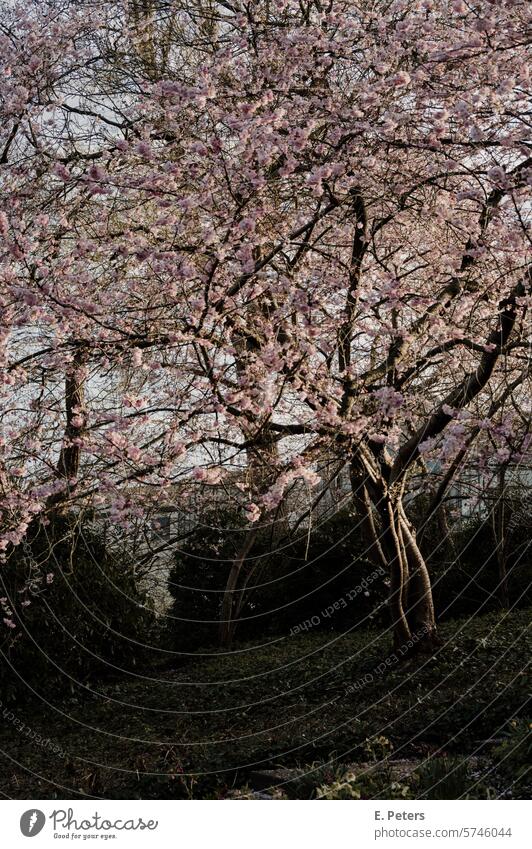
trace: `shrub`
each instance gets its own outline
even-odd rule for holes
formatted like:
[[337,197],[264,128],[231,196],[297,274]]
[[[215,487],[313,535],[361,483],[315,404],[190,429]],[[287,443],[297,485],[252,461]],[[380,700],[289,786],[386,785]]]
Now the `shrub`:
[[417,770],[417,797],[436,800],[458,799],[466,795],[472,781],[470,777],[467,760],[457,758],[437,757],[429,760]]
[[[239,640],[252,639],[266,634],[282,634],[315,628],[323,630],[348,630],[386,615],[384,608],[387,594],[386,575],[366,558],[365,547],[357,534],[357,520],[351,511],[343,511],[310,531],[302,531],[297,539],[283,540],[278,537],[273,542],[267,531],[259,534],[242,570],[239,586],[245,583],[237,633]],[[217,644],[222,597],[232,563],[242,545],[247,530],[229,513],[215,526],[201,526],[190,538],[186,546],[176,553],[174,564],[169,574],[169,591],[173,598],[168,621],[176,649],[186,651]]]
[[[176,551],[173,564],[168,576],[168,590],[174,600],[168,612],[167,624],[171,640],[177,650],[190,651],[200,646],[216,645],[219,626],[221,604],[231,565],[243,543],[247,532],[241,520],[234,514],[227,512],[221,516],[206,516],[205,524],[195,530],[183,547]],[[250,604],[243,603],[243,615],[251,613]],[[256,556],[259,546],[255,546],[251,555]]]
[[514,719],[509,724],[505,732],[503,741],[494,749],[493,756],[498,766],[498,771],[504,776],[511,779],[513,783],[522,784],[532,779],[532,722],[528,719]]
[[[500,579],[492,529],[489,521],[477,517],[457,525],[441,546],[436,548],[434,538],[430,544],[426,536],[424,546],[432,579],[434,600],[437,614],[445,618],[457,618],[479,612],[484,613],[501,608],[499,588]],[[520,526],[515,526],[508,529],[505,544],[510,606],[525,606],[531,603],[530,567],[532,550],[526,529]]]
[[71,517],[61,517],[45,528],[41,524],[31,529],[26,543],[12,551],[1,571],[4,618],[15,625],[7,630],[8,641],[3,646],[0,673],[6,696],[28,691],[23,682],[38,690],[44,685],[75,690],[75,683],[113,674],[115,668],[132,670],[146,655],[139,643],[149,643],[155,617],[136,582],[133,565],[111,556],[102,543],[97,532],[81,526]]
[[406,782],[393,779],[389,767],[380,767],[372,766],[358,770],[349,770],[340,775],[333,783],[319,787],[316,793],[317,799],[324,800],[372,799],[376,798],[397,800],[414,798],[411,786]]

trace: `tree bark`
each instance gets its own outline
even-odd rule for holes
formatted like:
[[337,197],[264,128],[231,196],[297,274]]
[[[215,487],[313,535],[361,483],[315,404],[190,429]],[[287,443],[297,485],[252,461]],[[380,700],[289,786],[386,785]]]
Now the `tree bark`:
[[65,426],[62,444],[56,470],[56,475],[65,481],[65,490],[48,498],[47,508],[55,512],[60,511],[67,505],[68,497],[74,492],[80,465],[82,451],[81,440],[84,431],[86,417],[83,369],[87,361],[87,352],[79,346],[74,353],[73,360],[65,375]]
[[[231,564],[224,592],[220,612],[219,640],[222,647],[227,648],[231,645],[251,575],[259,563],[263,562],[267,554],[257,560],[249,568],[247,560],[255,545],[259,529],[255,526],[250,528],[237,555]],[[272,469],[276,468],[278,457],[277,443],[273,433],[266,427],[262,431],[261,438],[253,448],[248,449],[248,472],[252,479],[252,490],[259,494],[266,491],[270,482]],[[260,523],[261,538],[267,539],[269,532],[270,538],[269,549],[273,548],[275,540],[279,538],[286,527],[286,512],[282,504],[275,516],[269,518],[269,524]]]
[[417,543],[415,531],[405,512],[402,502],[399,508],[401,524],[409,568],[409,573],[407,597],[407,616],[412,633],[416,638],[416,644],[421,647],[425,646],[430,649],[434,646],[441,644],[437,632],[430,576],[424,557]]
[[493,533],[497,557],[499,583],[498,586],[498,596],[502,609],[508,609],[510,605],[509,600],[509,596],[506,549],[507,545],[505,503],[506,469],[506,465],[502,465],[498,471],[498,484],[496,496],[496,503],[493,511],[492,520]]
[[390,607],[394,636],[395,650],[400,649],[402,654],[410,654],[422,650],[430,651],[441,644],[437,632],[430,576],[424,557],[417,544],[415,530],[405,511],[401,494],[397,498],[386,496],[381,509],[382,536],[384,547],[388,557],[390,574]]
[[394,645],[396,649],[408,644],[412,640],[412,635],[406,609],[409,572],[409,566],[405,548],[402,538],[402,531],[399,514],[396,506],[388,499],[383,499],[379,509],[381,521],[381,536],[383,549],[387,560],[390,578],[390,587],[389,604],[394,641]]
[[257,532],[256,528],[251,528],[247,533],[238,555],[232,563],[223,596],[220,614],[219,638],[221,647],[227,648],[230,647],[234,634],[236,624],[234,618],[234,600],[240,576],[247,558],[254,544],[256,538]]
[[376,563],[387,568],[390,578],[389,604],[395,650],[404,655],[421,650],[432,651],[440,642],[437,631],[430,576],[424,557],[417,543],[415,530],[405,511],[403,503],[403,485],[394,484],[390,489],[384,476],[377,477],[373,467],[370,473],[362,467],[358,459],[354,459],[351,464],[351,481],[355,503],[362,518],[362,526],[367,541],[369,554]]

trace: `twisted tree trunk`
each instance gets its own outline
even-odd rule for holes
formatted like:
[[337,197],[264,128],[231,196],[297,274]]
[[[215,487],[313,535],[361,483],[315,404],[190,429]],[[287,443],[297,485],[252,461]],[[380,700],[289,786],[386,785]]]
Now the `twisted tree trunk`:
[[395,647],[405,653],[421,649],[431,650],[440,643],[437,632],[430,577],[425,560],[417,544],[415,530],[405,511],[401,494],[397,496],[386,493],[379,508],[381,523],[381,543],[387,559],[390,576],[390,607]]
[[437,631],[430,578],[427,566],[416,540],[416,532],[406,513],[403,502],[404,483],[390,486],[382,473],[377,475],[374,466],[370,471],[360,463],[359,458],[354,458],[351,465],[351,481],[354,498],[361,519],[370,557],[380,566],[384,565],[389,572],[390,582],[389,605],[395,648],[405,654],[420,650],[431,650],[440,643]]

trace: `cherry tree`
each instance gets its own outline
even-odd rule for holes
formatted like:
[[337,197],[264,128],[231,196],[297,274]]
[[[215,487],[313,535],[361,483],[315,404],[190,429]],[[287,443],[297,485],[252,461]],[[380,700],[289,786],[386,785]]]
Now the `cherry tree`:
[[2,487],[5,551],[21,542],[31,522],[46,519],[51,511],[91,501],[124,523],[183,481],[218,484],[231,469],[242,476],[236,501],[251,525],[271,521],[295,479],[317,484],[323,457],[349,464],[353,491],[372,553],[390,571],[392,614],[397,645],[438,643],[429,573],[403,500],[413,472],[437,466],[450,481],[457,459],[480,430],[501,428],[507,396],[520,391],[528,372],[527,339],[530,153],[528,54],[529,8],[525,2],[311,2],[104,3],[97,10],[76,4],[36,2],[10,8],[1,34],[2,87],[2,249],[0,272],[3,306],[4,373]]

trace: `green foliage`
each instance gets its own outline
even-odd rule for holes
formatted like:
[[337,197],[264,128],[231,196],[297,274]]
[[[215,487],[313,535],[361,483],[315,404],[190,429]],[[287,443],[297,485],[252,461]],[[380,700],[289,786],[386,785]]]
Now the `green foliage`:
[[[337,776],[338,768],[330,761],[324,763],[320,760],[316,760],[300,769],[286,784],[283,790],[290,798],[299,799],[311,799],[316,797],[317,790],[320,786],[334,782]],[[331,757],[332,762],[335,757]]]
[[381,762],[392,756],[394,748],[393,744],[388,738],[383,735],[378,735],[368,739],[366,739],[362,747],[363,754],[368,761],[373,762]]
[[368,798],[367,792],[369,789],[369,796],[373,795],[370,788],[371,782],[367,780],[367,776],[361,778],[360,776],[353,772],[346,772],[338,779],[331,784],[319,787],[317,791],[317,798],[321,800],[359,800],[363,798]]
[[337,777],[333,781],[316,789],[316,798],[327,800],[358,799],[433,799],[437,800],[450,799],[483,799],[490,798],[493,791],[488,788],[471,773],[467,760],[457,757],[441,757],[432,759],[416,767],[413,763],[408,774],[402,774],[393,760],[378,764],[363,765],[345,770],[337,770]]
[[[267,529],[258,535],[241,572],[238,586],[246,585],[241,605],[237,634],[239,640],[303,630],[302,624],[310,620],[317,630],[346,631],[386,617],[385,606],[387,591],[384,572],[376,576],[376,567],[368,559],[358,534],[356,517],[349,511],[343,511],[309,531],[302,530],[295,539],[274,538]],[[177,553],[167,586],[174,600],[169,613],[169,625],[175,649],[187,651],[217,643],[222,598],[231,566],[242,547],[247,530],[236,517],[229,513],[218,519],[217,526],[204,525],[195,532]]]
[[78,683],[115,674],[122,670],[133,670],[147,658],[142,644],[150,642],[150,632],[154,625],[154,615],[138,586],[133,567],[110,556],[96,532],[79,526],[72,517],[60,517],[47,527],[39,526],[31,529],[27,544],[14,550],[3,567],[1,576],[4,605],[16,627],[10,630],[2,649],[0,676],[6,701],[22,692],[29,696],[28,687],[40,692],[51,687],[73,691]]
[[425,762],[417,771],[418,778],[417,787],[418,797],[437,800],[458,799],[467,795],[471,782],[467,760],[457,757],[453,758],[447,757],[436,757]]
[[317,789],[316,797],[321,800],[373,799],[377,798],[388,799],[414,799],[411,786],[403,781],[393,779],[389,767],[376,768],[375,766],[342,772],[332,784],[322,786]]
[[[189,537],[185,545],[175,553],[174,562],[168,577],[168,590],[174,600],[168,613],[167,624],[172,644],[176,650],[191,651],[201,646],[215,645],[218,640],[219,621],[223,595],[232,563],[238,556],[248,532],[241,518],[233,513],[227,512],[221,515],[206,516],[205,522]],[[266,554],[268,541],[264,537],[257,540],[250,555],[254,559],[249,561],[250,567],[260,565],[259,555]],[[241,617],[253,616],[253,607],[247,599],[242,606]]]
[[360,748],[361,754],[367,762],[355,768],[347,769],[337,766],[335,780],[317,788],[316,797],[323,800],[361,799],[381,798],[398,799],[405,799],[412,798],[409,785],[395,776],[390,761],[394,748],[393,744],[385,735],[378,735],[365,739]]
[[[383,572],[375,579],[376,567],[367,557],[366,548],[359,535],[357,518],[349,508],[289,540],[273,536],[270,528],[259,533],[244,563],[237,586],[246,588],[243,593],[235,592],[234,597],[240,604],[236,634],[239,641],[309,630],[345,632],[388,621],[387,602],[387,575]],[[238,516],[228,512],[215,517],[193,533],[184,547],[177,552],[169,577],[169,590],[173,598],[168,621],[171,647],[178,651],[188,652],[218,644],[222,598],[231,566],[241,550],[248,530]],[[502,608],[497,589],[500,580],[491,524],[477,518],[456,525],[441,546],[432,543],[437,530],[433,522],[423,542],[432,578],[435,604],[438,616],[443,620]],[[513,524],[505,541],[511,605],[524,606],[532,601],[529,578],[531,547],[524,528]]]
[[[436,545],[437,535],[426,534],[424,538],[424,552],[427,558],[432,579],[434,602],[439,618],[454,618],[472,614],[484,613],[501,608],[499,585],[500,581],[499,569],[491,522],[475,517],[468,521],[458,523],[441,545]],[[505,540],[505,549],[510,605],[526,606],[532,602],[532,586],[530,582],[530,569],[532,562],[532,545],[526,528],[518,525],[509,528]]]
[[493,755],[501,774],[511,779],[514,783],[523,784],[532,779],[532,721],[528,718],[515,719],[510,722],[504,734],[504,739],[494,750]]

